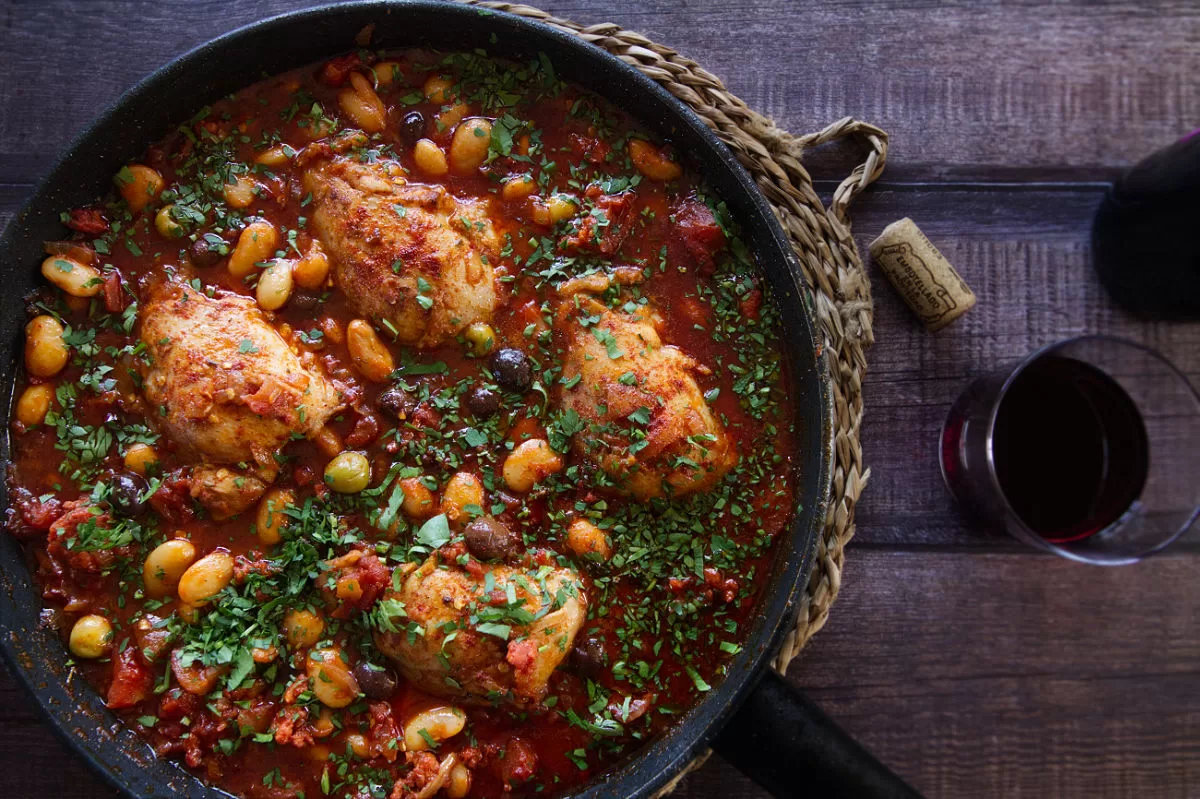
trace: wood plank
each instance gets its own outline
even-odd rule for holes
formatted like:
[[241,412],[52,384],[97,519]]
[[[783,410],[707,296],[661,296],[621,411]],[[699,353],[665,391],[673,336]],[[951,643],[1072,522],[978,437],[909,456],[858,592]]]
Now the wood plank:
[[[873,476],[858,510],[859,541],[877,546],[956,547],[1009,550],[1018,545],[961,516],[944,487],[938,464],[937,442],[942,422],[951,404],[974,377],[1011,363],[1045,344],[1084,333],[1107,333],[1154,346],[1200,386],[1200,324],[1141,321],[1113,306],[1091,269],[1090,220],[1103,194],[1099,188],[1041,187],[943,186],[934,188],[886,188],[869,192],[854,210],[855,234],[862,252],[885,225],[903,216],[911,216],[975,290],[979,304],[952,326],[934,335],[924,330],[874,264],[867,264],[873,283],[876,341],[868,356],[869,369],[864,388],[867,410],[861,441]],[[1186,539],[1193,549],[1200,540],[1200,529]]]
[[[666,0],[627,4],[614,1],[559,0],[543,4],[551,11],[582,22],[614,21],[670,44],[724,78],[732,90],[791,130],[806,133],[848,114],[874,122],[893,134],[891,179],[1059,176],[1103,176],[1187,132],[1200,116],[1200,95],[1192,79],[1200,64],[1200,10],[1185,0],[1132,4],[985,5],[971,10],[916,2],[811,4],[800,10],[775,0],[731,4],[717,0],[700,0],[683,5]],[[308,3],[290,0],[237,4],[211,0],[166,0],[150,5],[129,0],[98,4],[51,0],[34,4],[3,0],[0,17],[8,20],[6,49],[0,54],[0,108],[0,182],[28,180],[42,172],[75,132],[134,81],[189,48],[230,29]],[[88,46],[47,52],[46,30],[63,42],[87,41]]]
[[1200,616],[1195,590],[1200,573],[1200,558],[1168,556],[1123,569],[1104,569],[1026,555],[964,556],[926,553],[908,554],[851,550],[844,588],[827,626],[791,670],[790,677],[869,748],[930,796],[1194,796],[1200,789],[1200,708],[1194,699],[1200,686],[1200,646],[1192,632]]

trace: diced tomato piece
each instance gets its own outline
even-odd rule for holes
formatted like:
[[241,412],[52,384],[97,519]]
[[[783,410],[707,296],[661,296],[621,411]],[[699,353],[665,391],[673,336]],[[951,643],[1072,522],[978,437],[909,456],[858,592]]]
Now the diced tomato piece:
[[538,758],[536,751],[530,743],[518,737],[513,737],[505,747],[504,752],[499,762],[500,776],[506,788],[510,790],[515,785],[526,783],[536,775]]
[[673,211],[675,222],[674,228],[688,255],[695,261],[697,266],[705,266],[711,264],[717,251],[725,245],[725,236],[708,206],[693,197],[681,202]]
[[546,438],[546,432],[544,426],[535,418],[523,415],[510,426],[507,435],[508,439],[516,444],[535,438]]
[[373,702],[368,705],[369,730],[367,735],[370,757],[382,757],[390,762],[395,761],[400,747],[396,744],[401,738],[400,732],[392,714],[392,709],[390,705],[384,702]]
[[533,333],[539,333],[547,327],[546,323],[541,310],[540,303],[534,300],[530,300],[522,305],[513,312],[514,317],[518,320],[518,325],[522,328],[527,328],[532,325],[534,328]]
[[602,139],[576,134],[570,134],[569,140],[574,150],[586,160],[591,163],[596,164],[603,162],[612,150],[611,145]]
[[174,637],[167,626],[166,620],[152,614],[147,614],[134,625],[133,632],[137,648],[143,660],[149,663],[156,662],[162,657],[173,642]]
[[234,568],[234,583],[241,586],[253,574],[269,577],[279,572],[279,566],[274,562],[263,559],[251,559],[241,554],[235,557]]
[[107,697],[107,706],[111,709],[121,709],[134,707],[149,697],[154,685],[154,677],[151,671],[140,662],[135,648],[127,647],[113,659],[113,676]]
[[270,729],[273,734],[276,744],[281,745],[289,744],[298,748],[306,748],[313,745],[313,736],[308,724],[308,711],[305,707],[296,705],[286,705],[278,711],[271,723]]
[[112,566],[121,559],[131,557],[136,553],[136,547],[132,545],[106,548],[76,548],[74,543],[81,535],[106,530],[112,522],[112,517],[87,501],[83,499],[64,503],[62,516],[52,524],[48,535],[47,554],[53,559],[79,572],[98,573]]
[[762,292],[758,289],[752,289],[748,294],[739,301],[739,309],[742,316],[748,319],[758,319],[762,301]]
[[[336,585],[334,589],[323,589],[328,602],[335,608],[331,614],[334,618],[345,619],[350,618],[358,612],[365,611],[372,607],[376,601],[390,583],[390,571],[376,555],[370,553],[354,559],[350,554],[330,562],[332,582]],[[347,562],[339,563],[344,558]]]
[[364,65],[362,60],[358,53],[352,53],[334,58],[324,64],[318,72],[317,79],[328,86],[340,86],[346,83],[350,73]]
[[104,294],[106,310],[110,313],[118,313],[124,310],[125,306],[125,296],[122,290],[121,279],[119,273],[114,270],[105,274],[104,281]]
[[151,506],[171,524],[181,524],[191,520],[195,516],[191,506],[190,481],[180,473],[175,473],[164,478],[159,488],[149,499]]
[[380,426],[378,418],[368,411],[361,412],[351,432],[345,439],[345,445],[349,448],[360,449],[365,447],[376,439],[380,432]]
[[277,712],[278,704],[265,697],[259,696],[229,704],[234,713],[233,718],[241,730],[252,730],[258,733],[265,732]]
[[194,695],[203,696],[211,692],[220,678],[229,669],[216,666],[206,667],[198,663],[184,665],[181,650],[177,650],[172,654],[170,664],[173,675],[181,688]]
[[68,214],[68,219],[65,224],[68,228],[88,236],[100,236],[109,230],[109,224],[99,209],[93,208],[80,208],[71,210]]
[[637,217],[633,214],[634,196],[630,191],[615,195],[601,195],[595,199],[595,209],[590,213],[578,217],[575,231],[560,242],[560,246],[581,251],[599,252],[604,255],[612,255],[619,249],[632,230]]
[[197,715],[204,704],[204,699],[188,693],[177,687],[165,692],[159,702],[158,717],[164,721],[178,720],[186,717]]
[[52,525],[64,512],[63,503],[55,497],[42,499],[23,487],[14,486],[10,495],[12,507],[7,511],[7,527],[12,534],[22,540],[31,540],[48,531]]
[[317,471],[311,466],[306,464],[302,464],[295,467],[293,471],[293,478],[297,486],[304,488],[311,486],[317,481]]
[[441,420],[441,414],[435,409],[425,404],[421,404],[412,412],[412,423],[420,427],[431,428],[437,428]]

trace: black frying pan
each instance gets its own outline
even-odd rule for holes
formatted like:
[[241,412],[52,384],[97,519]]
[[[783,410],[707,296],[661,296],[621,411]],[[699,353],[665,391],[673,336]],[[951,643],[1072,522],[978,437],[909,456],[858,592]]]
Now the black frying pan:
[[[525,59],[544,52],[562,76],[608,98],[678,145],[733,211],[781,307],[790,392],[799,425],[798,479],[800,507],[782,541],[758,620],[731,666],[729,676],[680,719],[672,730],[583,789],[579,797],[648,797],[662,787],[709,744],[777,796],[912,796],[917,795],[766,667],[794,619],[795,603],[808,579],[829,493],[832,452],[832,412],[828,367],[816,344],[813,317],[799,265],[770,209],[731,154],[697,116],[643,74],[580,39],[513,15],[435,2],[356,2],[280,16],[230,33],[177,59],[135,86],[75,141],[0,237],[0,326],[0,388],[12,394],[24,319],[22,297],[37,286],[43,241],[62,238],[59,211],[87,204],[106,191],[115,172],[204,104],[270,75],[351,50],[356,32],[373,22],[372,47],[425,46],[449,51],[481,47],[498,56]],[[1,650],[9,668],[33,695],[60,736],[114,786],[132,797],[226,797],[170,762],[158,760],[138,735],[120,725],[98,696],[64,668],[65,651],[54,629],[38,622],[42,599],[23,564],[22,550],[12,537],[0,533],[3,590],[0,595]],[[0,457],[8,458],[7,434],[0,443]],[[7,506],[6,490],[0,485],[0,502]]]

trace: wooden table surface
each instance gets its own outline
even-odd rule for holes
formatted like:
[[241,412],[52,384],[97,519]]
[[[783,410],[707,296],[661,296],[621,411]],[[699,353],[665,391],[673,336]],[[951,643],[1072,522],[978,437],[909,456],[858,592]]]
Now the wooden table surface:
[[[863,447],[872,471],[832,620],[795,662],[788,676],[882,759],[929,797],[1200,797],[1200,540],[1194,535],[1165,555],[1134,567],[1100,570],[1033,553],[961,516],[942,486],[935,457],[937,431],[950,402],[972,376],[1053,340],[1085,332],[1114,332],[1155,346],[1200,381],[1200,325],[1141,323],[1112,308],[1092,274],[1088,238],[1090,217],[1112,175],[1200,124],[1200,5],[1182,2],[939,5],[925,1],[794,3],[789,0],[640,0],[631,3],[554,0],[547,9],[582,22],[614,21],[679,49],[722,77],[733,91],[792,131],[807,132],[848,114],[875,123],[891,133],[891,160],[884,177],[855,207],[855,233],[861,247],[901,215],[913,217],[976,290],[979,306],[938,336],[924,332],[873,267],[876,343],[869,356]],[[231,28],[307,3],[284,0],[113,2],[0,0],[0,224],[8,219],[68,140],[122,90],[175,55]],[[8,676],[0,673],[0,786],[6,796],[90,798],[113,795],[54,739]],[[764,795],[731,767],[715,758],[677,792],[688,799]],[[843,176],[846,163],[817,156],[810,163],[826,192]]]

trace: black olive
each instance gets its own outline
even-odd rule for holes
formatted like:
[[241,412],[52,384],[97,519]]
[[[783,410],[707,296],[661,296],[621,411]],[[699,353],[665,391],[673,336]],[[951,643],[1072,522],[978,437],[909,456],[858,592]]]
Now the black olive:
[[141,499],[147,490],[146,482],[136,475],[118,474],[111,477],[107,484],[108,492],[106,501],[113,512],[119,515],[127,517],[138,517],[145,513],[148,508],[148,502]]
[[524,552],[524,544],[521,536],[502,522],[490,516],[481,516],[472,521],[464,530],[465,544],[470,553],[481,560],[514,559]]
[[481,386],[473,389],[467,397],[467,407],[472,416],[479,419],[486,419],[494,415],[500,409],[500,397],[498,393]]
[[594,680],[601,676],[607,668],[608,656],[601,638],[589,637],[578,643],[573,649],[570,656],[573,667],[580,675]]
[[418,111],[412,111],[405,115],[399,127],[399,133],[401,140],[410,146],[415,144],[419,140],[425,136],[426,126],[426,121],[424,115]]
[[320,302],[320,297],[303,291],[298,291],[292,294],[288,305],[295,310],[309,311],[315,309]]
[[382,392],[377,399],[377,404],[380,410],[393,418],[398,419],[409,416],[413,413],[417,406],[417,399],[411,394],[398,386],[394,386]]
[[448,466],[449,455],[445,452],[441,450],[431,448],[426,450],[421,456],[421,463],[426,469],[435,471],[447,468]]
[[533,382],[533,365],[528,356],[520,350],[509,348],[505,348],[497,351],[491,358],[491,369],[499,385],[506,390],[518,393],[523,393],[529,390]]
[[397,686],[397,678],[390,669],[384,668],[365,661],[361,661],[353,668],[353,674],[361,690],[369,699],[378,700],[385,700],[391,698]]
[[222,257],[220,245],[208,240],[205,236],[200,236],[192,245],[190,249],[190,259],[193,265],[198,268],[206,268],[211,267],[218,263]]

